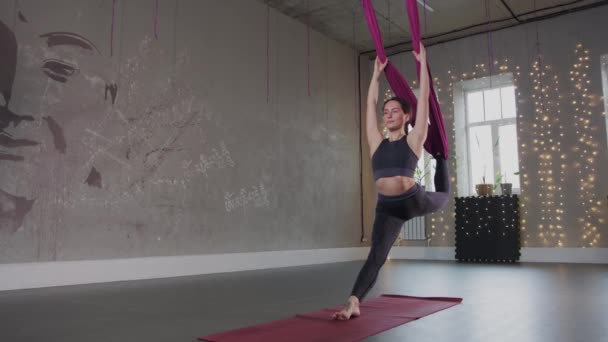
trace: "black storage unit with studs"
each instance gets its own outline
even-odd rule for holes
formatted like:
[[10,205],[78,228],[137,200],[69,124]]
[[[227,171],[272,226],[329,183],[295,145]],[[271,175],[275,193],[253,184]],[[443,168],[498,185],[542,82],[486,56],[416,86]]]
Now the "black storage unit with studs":
[[474,262],[518,262],[520,257],[520,233],[519,200],[517,195],[502,196],[456,197],[456,257],[457,261]]

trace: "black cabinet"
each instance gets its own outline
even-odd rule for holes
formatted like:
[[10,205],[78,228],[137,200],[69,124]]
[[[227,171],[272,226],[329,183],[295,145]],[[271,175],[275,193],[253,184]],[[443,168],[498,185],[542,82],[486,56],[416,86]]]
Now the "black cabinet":
[[456,215],[455,219],[456,227],[456,257],[457,261],[480,262],[517,262],[520,257],[520,233],[519,200],[517,195],[502,196],[456,197]]

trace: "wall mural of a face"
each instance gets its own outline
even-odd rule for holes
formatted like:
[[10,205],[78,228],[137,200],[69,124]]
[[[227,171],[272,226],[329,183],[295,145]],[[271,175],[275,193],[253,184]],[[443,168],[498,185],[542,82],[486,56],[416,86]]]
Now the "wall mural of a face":
[[[16,14],[12,27],[0,19],[0,191],[0,236],[11,236],[23,229],[35,239],[35,260],[56,260],[62,243],[62,234],[74,234],[74,229],[107,226],[124,227],[125,236],[137,235],[145,229],[147,215],[138,212],[142,207],[135,199],[149,200],[149,191],[165,191],[162,187],[185,187],[192,177],[203,176],[196,168],[196,161],[204,158],[200,151],[184,148],[190,145],[199,146],[206,141],[203,119],[217,127],[219,119],[209,117],[196,93],[180,79],[181,75],[190,75],[187,48],[181,52],[165,53],[162,46],[146,34],[121,57],[122,49],[116,49],[113,57],[108,54],[111,49],[99,43],[111,41],[92,31],[96,26],[89,23],[77,27],[89,29],[89,33],[65,31],[65,25],[57,24],[62,13],[47,14],[37,3],[31,3],[31,7]],[[99,8],[86,12],[75,10],[67,16],[99,16]]]
[[[14,34],[6,24],[0,21],[0,66],[0,93],[2,96],[3,103],[0,103],[0,163],[16,163],[24,161],[24,157],[14,152],[15,148],[39,145],[35,140],[21,139],[14,137],[8,130],[12,127],[17,127],[24,121],[34,121],[33,117],[29,115],[19,115],[11,111],[9,106],[12,96],[12,91],[17,65],[17,42]],[[0,188],[0,223],[4,229],[14,232],[20,227],[26,214],[31,210],[34,200],[29,200],[24,197],[12,194]]]
[[[87,91],[86,87],[79,72],[79,65],[88,57],[102,57],[98,48],[89,40],[78,33],[68,32],[45,32],[38,34],[40,58],[30,57],[30,61],[38,59],[37,69],[41,71],[39,84],[44,84],[44,91],[41,97],[40,111],[37,115],[23,114],[11,107],[18,66],[18,42],[12,29],[5,23],[0,21],[0,93],[3,100],[0,104],[0,163],[7,164],[25,163],[32,166],[33,160],[40,161],[55,158],[54,154],[67,154],[69,142],[66,138],[67,127],[81,120],[73,120],[74,113],[66,107],[56,106],[53,111],[44,102],[47,97],[58,103],[67,103],[66,99],[56,95],[66,96],[67,84],[80,76],[81,80],[75,82],[78,89],[72,88],[72,96],[76,95],[76,89],[81,94]],[[15,232],[23,223],[24,218],[31,210],[37,197],[31,189],[19,194],[19,189],[7,189],[5,184],[0,183],[0,229]],[[112,82],[105,82],[96,96],[114,103],[117,95],[117,85]],[[83,181],[90,186],[101,187],[101,174],[92,166],[89,174]],[[29,24],[25,15],[19,11],[19,23],[25,26]],[[91,113],[93,108],[83,102],[77,101],[84,106],[84,111]],[[54,153],[43,153],[46,148],[40,149],[41,143],[52,149]],[[48,97],[54,86],[57,90],[55,95]],[[37,166],[44,168],[44,164],[34,162]],[[18,167],[13,169],[17,175],[19,171]],[[28,179],[32,185],[36,182]],[[61,116],[62,109],[66,115]],[[24,188],[18,185],[13,188]],[[33,152],[38,147],[38,153]],[[33,158],[28,160],[25,156]]]

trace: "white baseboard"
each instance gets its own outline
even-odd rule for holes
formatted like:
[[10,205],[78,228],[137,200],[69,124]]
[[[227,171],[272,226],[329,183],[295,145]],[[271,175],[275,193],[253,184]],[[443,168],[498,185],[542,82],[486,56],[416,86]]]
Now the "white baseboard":
[[525,262],[536,262],[559,263],[578,263],[601,264],[608,264],[608,248],[522,248],[520,261]]
[[[526,247],[521,249],[521,256],[519,260],[522,262],[538,262],[561,263],[598,264],[608,264],[608,248],[540,248]],[[393,259],[426,260],[455,260],[455,251],[454,247],[393,247],[389,256]]]
[[[521,253],[520,262],[574,263],[608,264],[608,248],[522,248]],[[406,247],[393,247],[389,256],[393,259],[432,260],[455,260],[455,247]]]
[[[33,288],[97,283],[173,277],[287,267],[362,260],[366,258],[369,247],[345,248],[241,253],[183,256],[78,261],[31,263],[0,264],[0,291]],[[608,248],[522,248],[521,262],[578,263],[593,263],[608,264]],[[454,247],[393,247],[389,256],[391,259],[424,260],[454,260],[455,252]]]
[[414,260],[455,260],[455,247],[426,247],[404,246],[400,246],[398,247],[393,247],[389,255],[389,258],[397,260],[401,259]]
[[366,258],[369,248],[361,247],[349,248],[280,251],[181,256],[75,261],[67,261],[32,263],[0,264],[0,291],[9,290],[97,283],[174,277],[229,272],[309,265],[357,260],[361,260]]

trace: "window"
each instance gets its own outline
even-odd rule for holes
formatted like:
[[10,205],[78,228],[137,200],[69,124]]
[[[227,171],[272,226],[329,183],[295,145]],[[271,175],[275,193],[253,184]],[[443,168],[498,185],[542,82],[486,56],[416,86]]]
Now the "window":
[[[603,86],[604,108],[604,114],[606,122],[606,131],[608,132],[608,55],[604,55],[601,59],[602,81]],[[607,145],[608,143],[608,134],[607,135]]]
[[518,147],[517,139],[515,90],[511,74],[505,74],[486,78],[464,81],[454,87],[456,138],[456,148],[458,187],[458,196],[465,196],[475,194],[475,184],[485,183],[493,184],[497,176],[502,175],[502,182],[513,183],[513,192],[518,193],[520,188],[519,176],[515,174],[519,171]]

